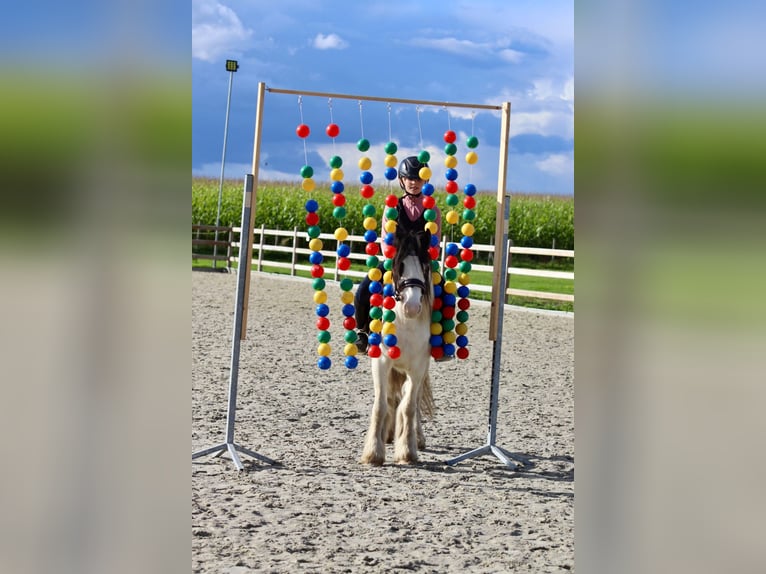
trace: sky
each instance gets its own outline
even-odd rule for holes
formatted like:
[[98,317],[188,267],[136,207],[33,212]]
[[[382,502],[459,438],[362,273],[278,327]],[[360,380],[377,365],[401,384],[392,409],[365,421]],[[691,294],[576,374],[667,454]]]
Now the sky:
[[[275,2],[232,0],[192,0],[192,174],[220,178],[230,73],[225,70],[226,59],[237,59],[240,68],[232,77],[224,177],[240,179],[252,170],[255,116],[259,81],[269,88],[339,94],[501,106],[503,102],[511,102],[510,137],[506,188],[508,192],[574,195],[574,17],[572,0],[485,0],[466,2],[413,2],[282,0]],[[431,154],[432,181],[437,187],[444,182],[444,131],[457,132],[458,183],[473,183],[481,190],[497,190],[501,117],[499,111],[465,108],[451,108],[325,97],[287,95],[265,91],[259,169],[259,180],[299,181],[302,165],[312,165],[316,182],[329,181],[329,158],[336,154],[342,158],[346,182],[359,175],[357,142],[362,136],[369,140],[374,184],[384,182],[383,148],[389,140],[398,144],[397,159],[426,150]],[[478,161],[470,166],[465,161],[467,137],[478,137]],[[312,134],[304,141],[294,133],[300,122],[309,125]],[[324,133],[329,122],[340,126],[340,134],[334,140]]]

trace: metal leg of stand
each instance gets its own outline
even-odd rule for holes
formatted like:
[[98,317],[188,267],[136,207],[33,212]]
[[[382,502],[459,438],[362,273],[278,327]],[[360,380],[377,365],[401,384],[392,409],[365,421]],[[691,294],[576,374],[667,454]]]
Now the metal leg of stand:
[[[242,318],[243,314],[244,287],[246,272],[249,265],[249,255],[244,248],[240,248],[239,259],[237,291],[232,343],[232,353],[230,371],[226,437],[226,442],[197,452],[192,455],[192,460],[210,454],[216,453],[216,457],[228,452],[237,469],[241,471],[244,467],[237,451],[261,461],[277,466],[281,463],[234,443],[234,430],[239,363]],[[246,175],[245,188],[243,203],[242,226],[243,233],[248,229],[249,225],[253,184],[253,177],[250,173]],[[240,244],[244,246],[245,242],[241,240]]]

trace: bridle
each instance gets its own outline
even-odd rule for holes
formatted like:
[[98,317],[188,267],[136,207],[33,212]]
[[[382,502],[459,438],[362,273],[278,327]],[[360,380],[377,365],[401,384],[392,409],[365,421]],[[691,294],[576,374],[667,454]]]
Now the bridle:
[[409,287],[416,287],[421,289],[423,296],[426,292],[426,284],[423,280],[415,278],[405,278],[400,281],[396,286],[395,291],[395,299],[400,302],[401,298],[401,292],[405,289]]

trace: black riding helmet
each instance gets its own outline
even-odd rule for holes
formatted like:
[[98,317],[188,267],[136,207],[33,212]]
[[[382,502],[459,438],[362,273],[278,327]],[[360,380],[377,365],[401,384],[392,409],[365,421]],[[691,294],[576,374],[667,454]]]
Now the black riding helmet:
[[428,167],[428,163],[421,163],[417,156],[409,156],[401,161],[398,172],[399,177],[402,177],[410,179],[420,179],[419,172],[422,167]]

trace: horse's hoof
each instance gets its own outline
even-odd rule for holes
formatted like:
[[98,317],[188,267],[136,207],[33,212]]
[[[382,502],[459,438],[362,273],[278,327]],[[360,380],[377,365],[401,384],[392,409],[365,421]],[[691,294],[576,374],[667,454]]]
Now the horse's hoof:
[[419,461],[417,455],[404,455],[406,456],[395,457],[394,462],[399,465],[404,465],[415,464]]
[[373,455],[363,455],[361,459],[360,458],[360,463],[365,464],[376,466],[382,466],[384,462],[384,457],[380,457]]

